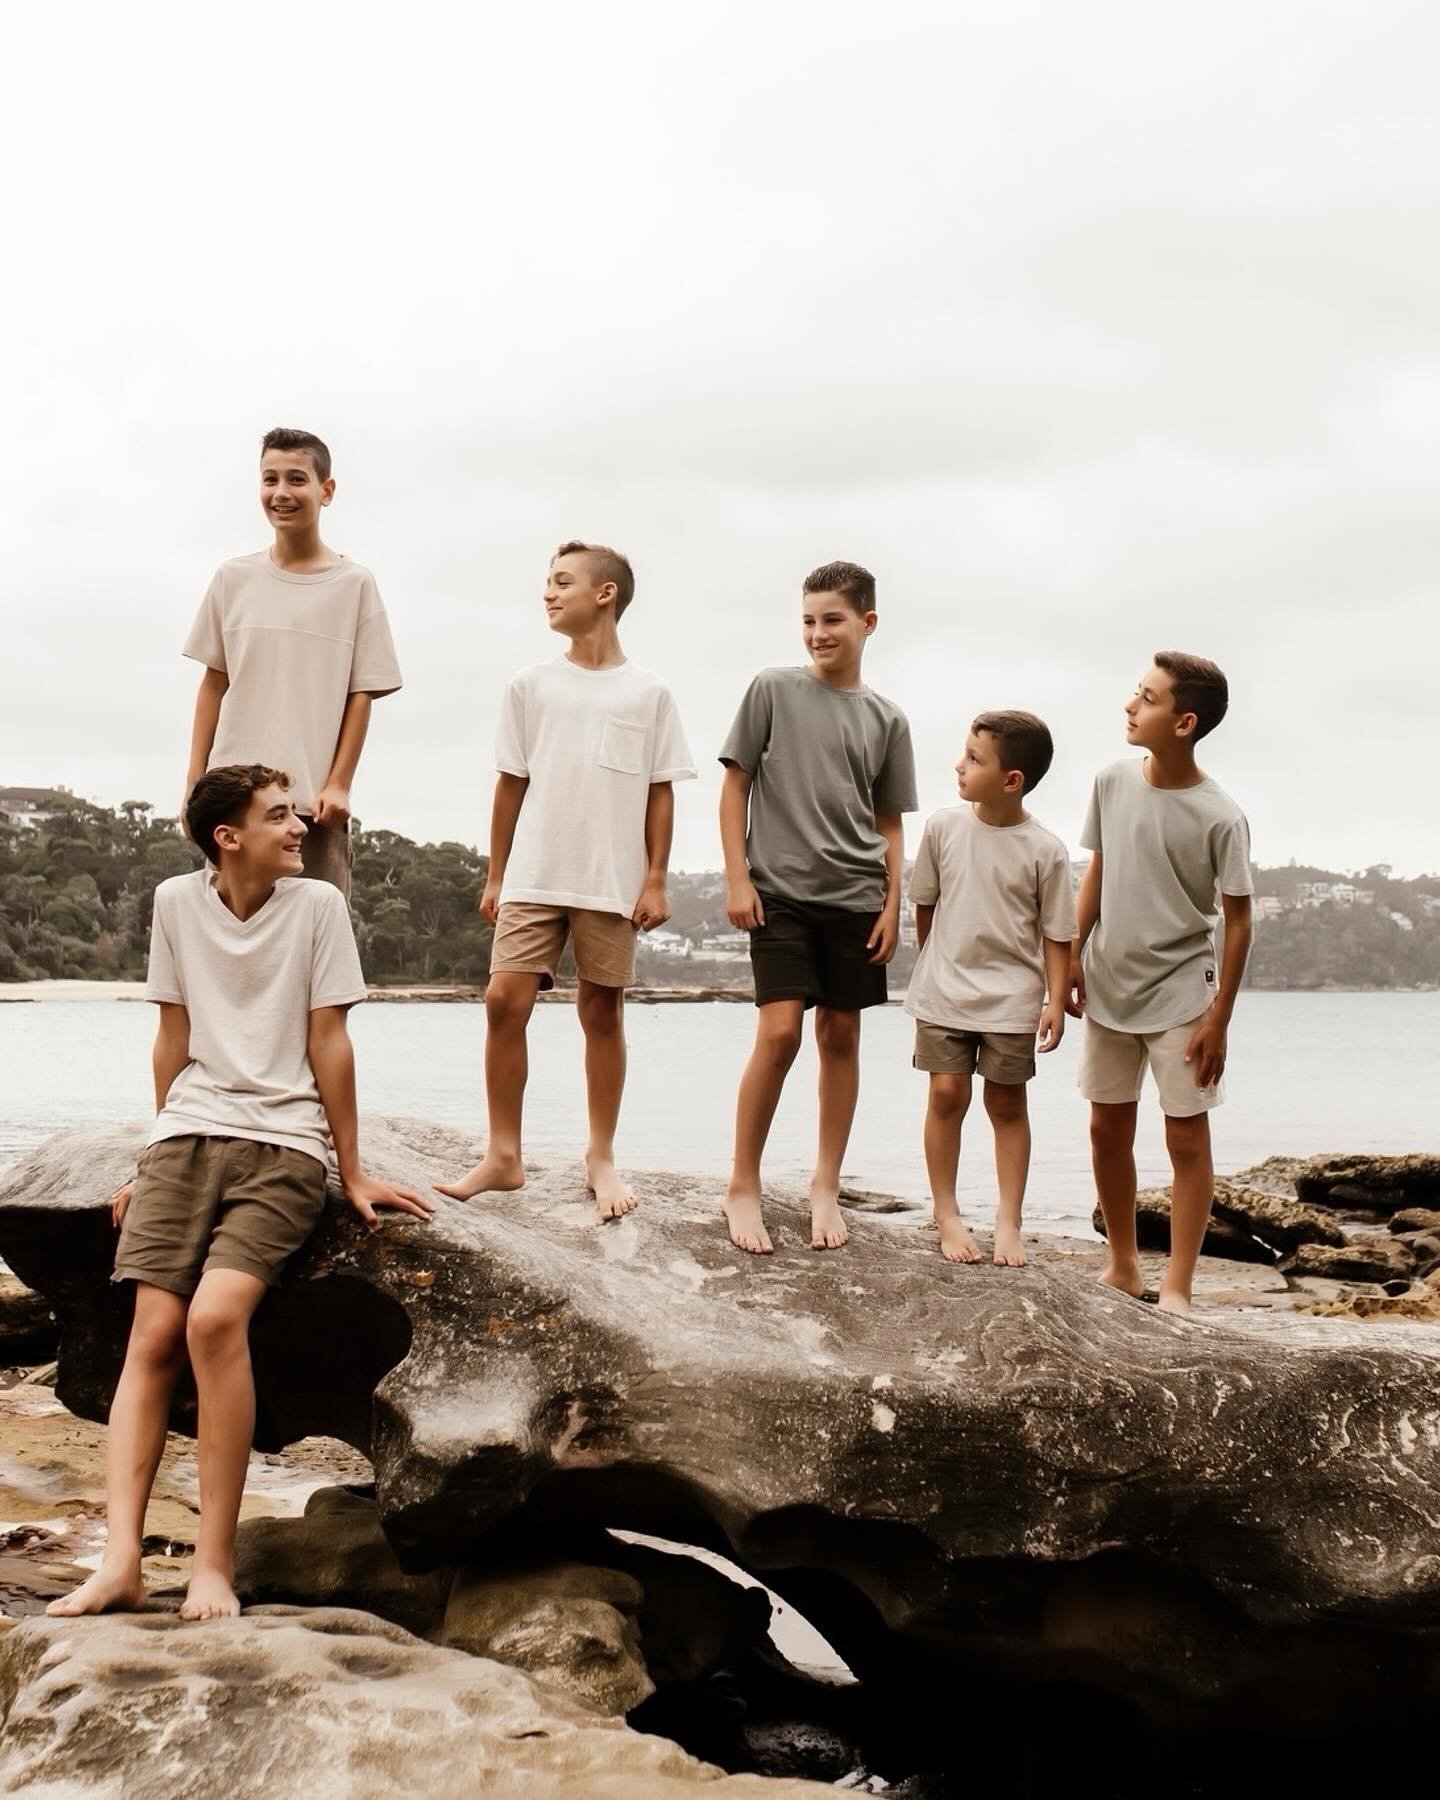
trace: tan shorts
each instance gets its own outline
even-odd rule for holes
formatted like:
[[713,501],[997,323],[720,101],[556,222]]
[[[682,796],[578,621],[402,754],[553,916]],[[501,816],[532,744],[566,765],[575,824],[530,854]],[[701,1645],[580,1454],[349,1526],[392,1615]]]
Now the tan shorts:
[[319,1222],[325,1206],[326,1165],[313,1156],[288,1147],[232,1137],[190,1135],[164,1139],[146,1149],[140,1158],[132,1197],[117,1247],[114,1280],[138,1280],[185,1297],[194,1293],[202,1273],[216,1268],[247,1273],[271,1286]]
[[348,827],[325,826],[317,824],[312,818],[304,817],[308,832],[301,845],[304,876],[324,880],[338,889],[348,902],[351,895],[351,874],[353,859],[353,846]]
[[531,973],[539,976],[541,989],[551,989],[568,936],[573,943],[578,977],[599,986],[623,988],[633,982],[636,956],[636,928],[621,914],[514,900],[501,904],[491,950],[490,973]]
[[999,1033],[943,1027],[917,1019],[913,1067],[927,1072],[970,1075],[978,1071],[983,1079],[1008,1086],[1026,1083],[1035,1075],[1035,1035],[1030,1033]]
[[1178,1118],[1196,1116],[1221,1104],[1224,1097],[1223,1081],[1205,1089],[1196,1085],[1194,1064],[1184,1061],[1189,1043],[1204,1020],[1204,1014],[1183,1025],[1152,1033],[1129,1033],[1113,1030],[1086,1016],[1084,1021],[1083,1044],[1078,1084],[1085,1099],[1098,1104],[1131,1104],[1139,1099],[1147,1064],[1153,1076],[1162,1110],[1168,1116]]

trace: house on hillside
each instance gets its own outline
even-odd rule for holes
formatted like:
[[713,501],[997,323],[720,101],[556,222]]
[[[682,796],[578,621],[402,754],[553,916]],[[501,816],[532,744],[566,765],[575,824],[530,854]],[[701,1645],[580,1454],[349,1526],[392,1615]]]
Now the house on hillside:
[[18,787],[0,787],[0,817],[12,825],[33,828],[42,825],[59,814],[62,808],[56,803],[61,796],[69,797],[69,791],[63,788],[49,789]]

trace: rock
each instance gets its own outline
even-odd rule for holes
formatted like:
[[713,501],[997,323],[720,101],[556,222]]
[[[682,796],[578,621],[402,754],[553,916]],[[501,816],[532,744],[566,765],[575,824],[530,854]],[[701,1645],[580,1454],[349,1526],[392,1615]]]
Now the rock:
[[1356,1234],[1340,1247],[1318,1244],[1302,1244],[1284,1266],[1287,1274],[1383,1284],[1399,1280],[1408,1286],[1415,1269],[1414,1259],[1406,1245],[1394,1236],[1376,1234],[1364,1235]]
[[1215,1185],[1214,1217],[1257,1239],[1275,1251],[1288,1252],[1303,1243],[1317,1243],[1338,1246],[1345,1242],[1345,1235],[1332,1216],[1298,1200],[1235,1181],[1217,1178]]
[[1440,1266],[1440,1230],[1405,1232],[1398,1234],[1398,1241],[1405,1245],[1412,1258],[1416,1275],[1427,1276]]
[[12,1276],[0,1273],[0,1367],[28,1367],[50,1361],[55,1356],[59,1340],[59,1326],[48,1301],[25,1287]]
[[1440,1232],[1440,1210],[1423,1207],[1406,1207],[1394,1213],[1388,1221],[1388,1229],[1398,1234],[1429,1232]]
[[[1274,1264],[1277,1254],[1256,1238],[1253,1234],[1228,1220],[1212,1214],[1202,1246],[1202,1255],[1235,1261]],[[1136,1210],[1137,1244],[1140,1249],[1168,1253],[1170,1245],[1170,1198],[1168,1189],[1151,1189],[1138,1192]],[[1104,1215],[1097,1204],[1092,1215],[1094,1230],[1105,1236]]]
[[699,1681],[767,1644],[772,1607],[764,1589],[741,1586],[696,1557],[612,1538],[606,1556],[638,1581],[642,1595],[637,1619],[646,1667],[658,1685]]
[[1312,1205],[1385,1215],[1410,1207],[1440,1208],[1440,1155],[1413,1154],[1400,1156],[1341,1156],[1314,1159],[1295,1177],[1298,1196]]
[[71,1797],[120,1795],[132,1800],[269,1800],[302,1793],[309,1800],[470,1800],[476,1793],[550,1800],[675,1800],[702,1784],[720,1800],[793,1800],[834,1791],[797,1779],[777,1785],[752,1776],[727,1777],[660,1737],[639,1734],[541,1687],[517,1669],[420,1642],[396,1626],[355,1610],[265,1607],[233,1620],[188,1624],[162,1612],[69,1620],[26,1618],[0,1638],[0,1790]]

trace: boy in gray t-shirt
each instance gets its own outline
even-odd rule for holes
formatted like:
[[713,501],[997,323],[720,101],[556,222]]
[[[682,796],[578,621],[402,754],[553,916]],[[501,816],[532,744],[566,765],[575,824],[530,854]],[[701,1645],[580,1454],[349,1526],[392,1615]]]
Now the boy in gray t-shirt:
[[810,1190],[813,1248],[839,1248],[848,1236],[839,1208],[840,1169],[858,1098],[860,1012],[886,1000],[885,969],[898,943],[904,813],[917,807],[909,727],[900,709],[865,686],[860,673],[864,646],[876,625],[874,577],[857,565],[838,561],[811,572],[803,584],[802,619],[808,667],[764,670],[751,684],[719,755],[726,768],[720,815],[727,879],[727,914],[733,926],[750,932],[758,1034],[738,1095],[735,1158],[726,1206],[732,1243],[755,1254],[772,1251],[762,1212],[761,1157],[786,1074],[800,1046],[804,1011],[814,1005],[820,1068],[819,1151]]
[[[1196,765],[1194,745],[1222,720],[1229,704],[1227,679],[1216,665],[1197,656],[1159,651],[1126,707],[1127,741],[1149,753],[1143,760],[1114,763],[1096,778],[1081,842],[1094,853],[1078,898],[1078,933],[1071,967],[1072,1013],[1086,1015],[1080,1088],[1092,1105],[1092,1161],[1110,1251],[1101,1281],[1137,1296],[1142,1294],[1135,1225],[1136,1173],[1133,1152],[1139,1094],[1147,1065],[1153,1074],[1165,1118],[1172,1169],[1171,1252],[1158,1297],[1166,1311],[1188,1311],[1194,1270],[1210,1214],[1214,1182],[1207,1112],[1221,1101],[1228,1028],[1247,962],[1252,932],[1248,823],[1238,806]],[[1217,892],[1224,915],[1224,952],[1217,970],[1214,938]]]

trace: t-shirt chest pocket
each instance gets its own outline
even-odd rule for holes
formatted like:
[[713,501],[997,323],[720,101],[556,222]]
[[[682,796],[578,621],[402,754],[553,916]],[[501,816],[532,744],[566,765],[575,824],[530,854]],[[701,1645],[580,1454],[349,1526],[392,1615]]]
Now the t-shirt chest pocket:
[[604,720],[598,761],[600,766],[623,774],[638,775],[644,773],[647,730],[645,723],[607,715]]

